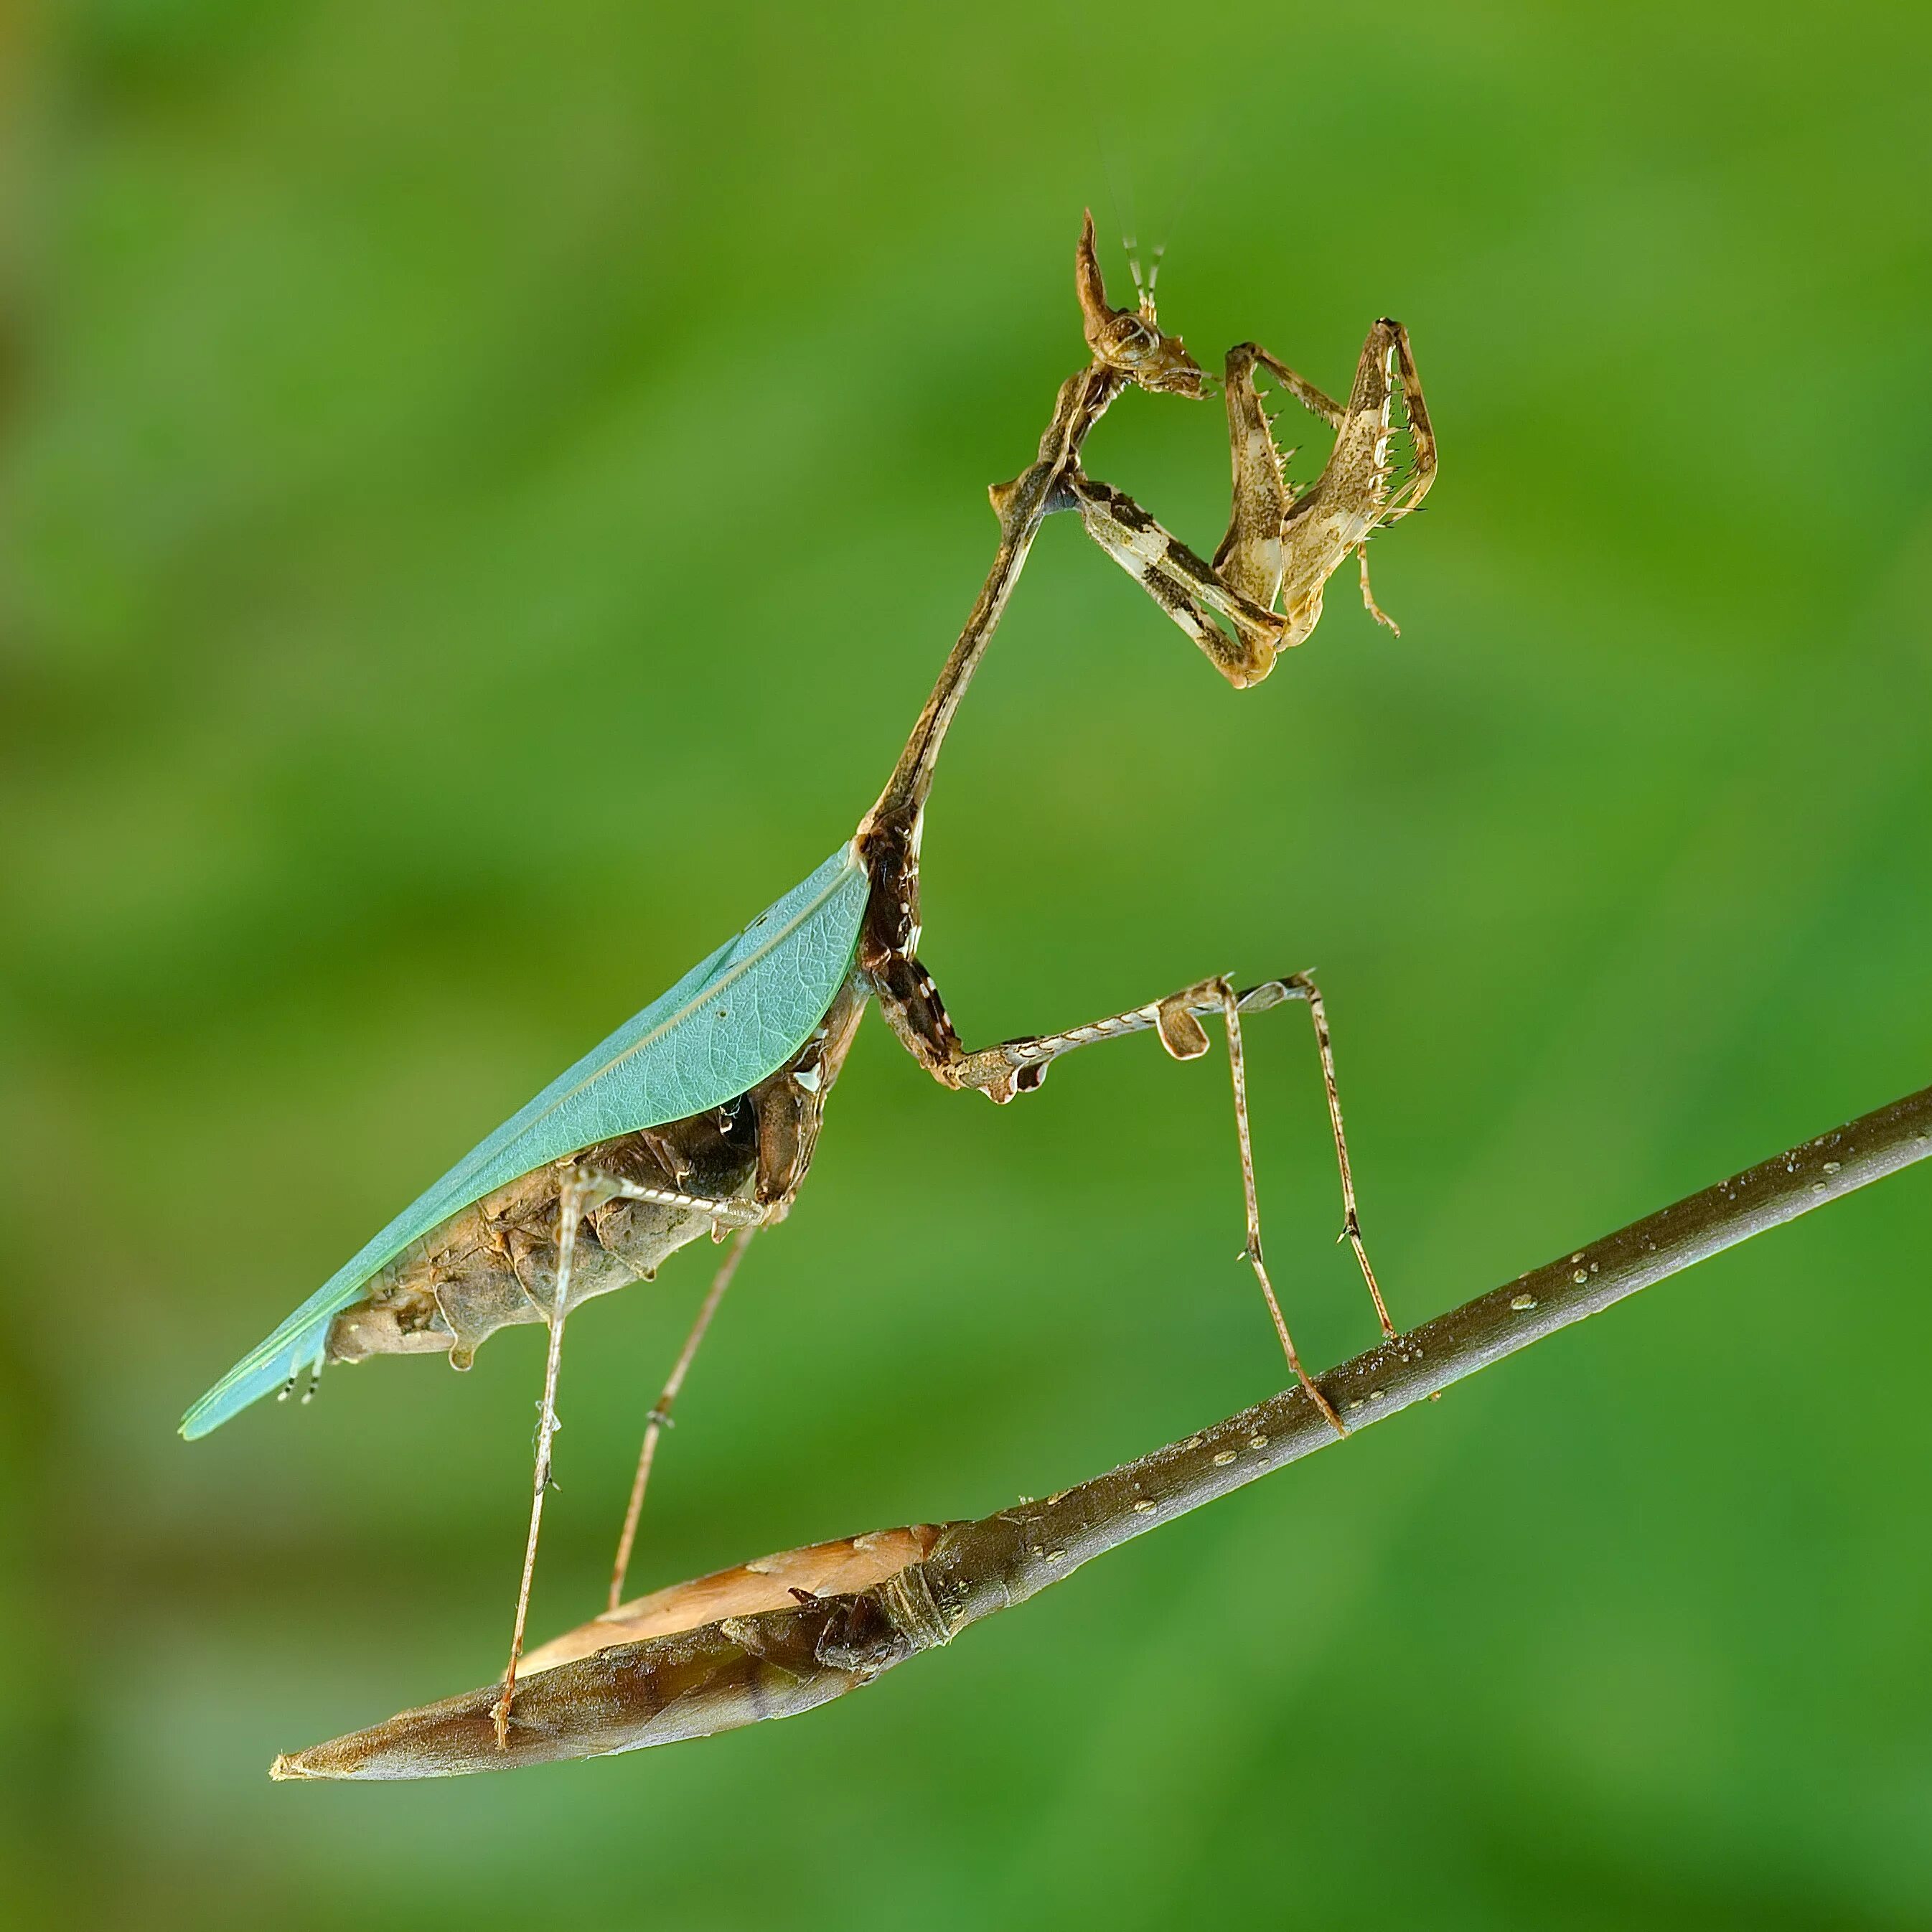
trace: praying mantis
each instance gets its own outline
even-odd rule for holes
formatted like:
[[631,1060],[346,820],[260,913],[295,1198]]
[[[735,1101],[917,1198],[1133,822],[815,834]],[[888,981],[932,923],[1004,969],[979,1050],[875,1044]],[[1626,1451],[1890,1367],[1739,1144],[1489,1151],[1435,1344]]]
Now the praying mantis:
[[[1072,1029],[967,1048],[920,958],[920,833],[941,746],[1046,516],[1071,511],[1238,690],[1259,682],[1318,622],[1328,580],[1353,556],[1367,610],[1393,630],[1370,589],[1366,547],[1376,533],[1418,508],[1436,474],[1436,445],[1406,331],[1385,318],[1370,328],[1346,402],[1337,402],[1254,343],[1230,350],[1222,372],[1233,476],[1230,523],[1210,561],[1200,558],[1124,493],[1088,475],[1081,458],[1090,431],[1126,389],[1201,400],[1208,374],[1159,320],[1151,279],[1131,308],[1109,303],[1088,215],[1076,253],[1076,281],[1089,361],[1061,386],[1034,462],[989,493],[1000,530],[993,566],[886,785],[851,838],[799,885],[553,1082],[394,1220],[187,1412],[181,1433],[200,1438],[270,1390],[377,1354],[442,1352],[460,1369],[499,1328],[542,1321],[548,1329],[529,1521],[508,1657],[493,1718],[500,1748],[508,1738],[552,1453],[566,1318],[580,1303],[654,1274],[670,1255],[706,1234],[731,1244],[665,1389],[650,1412],[610,1588],[619,1603],[656,1445],[692,1358],[753,1232],[784,1218],[808,1170],[829,1099],[866,1008],[876,1000],[892,1034],[937,1082],[1004,1104],[1037,1090],[1059,1058],[1082,1047],[1149,1030],[1180,1060],[1208,1052],[1204,1019],[1220,1014],[1227,1031],[1250,1264],[1288,1366],[1338,1434],[1342,1421],[1304,1369],[1267,1270],[1262,1243],[1243,1062],[1242,1018],[1292,1000],[1309,1012],[1320,1060],[1349,1241],[1385,1336],[1395,1334],[1362,1237],[1326,1015],[1314,978],[1298,972],[1239,991],[1220,974]],[[1318,478],[1298,494],[1287,482],[1257,380],[1260,372],[1334,430],[1334,448]],[[1391,459],[1399,394],[1414,458],[1405,470]]]

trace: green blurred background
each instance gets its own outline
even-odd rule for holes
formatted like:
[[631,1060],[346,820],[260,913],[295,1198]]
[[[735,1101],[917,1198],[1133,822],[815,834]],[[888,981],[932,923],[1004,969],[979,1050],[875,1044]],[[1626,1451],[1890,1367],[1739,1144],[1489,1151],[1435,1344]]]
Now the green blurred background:
[[[790,884],[868,802],[991,553],[984,494],[1028,459],[1056,386],[1082,353],[1070,281],[1088,202],[1169,240],[1164,314],[1205,358],[1256,336],[1331,388],[1386,311],[1411,325],[1444,450],[1430,512],[1378,547],[1378,633],[1345,582],[1311,646],[1239,698],[1070,524],[1051,524],[962,718],[927,838],[927,957],[976,1040],[1072,1022],[1207,973],[1319,967],[1333,1006],[1366,1217],[1397,1316],[1413,1320],[1930,1076],[1932,19],[1922,8],[1175,8],[1134,3],[1063,13],[128,1],[13,17],[8,129],[3,818],[9,1317],[2,1332],[10,1670],[0,1717],[0,1847],[19,1924],[194,1926],[1932,1925],[1932,1558],[1926,1528],[1932,1176],[1916,1173],[1750,1246],[1108,1561],[866,1695],[794,1724],[507,1779],[394,1789],[271,1786],[276,1751],[486,1679],[499,1665],[526,1499],[538,1331],[453,1376],[432,1358],[333,1374],[306,1412],[272,1405],[190,1448],[172,1435],[187,1402],[375,1226],[604,1029]],[[1168,1064],[1148,1042],[1070,1063],[1037,1100],[999,1113],[921,1078],[874,1020],[862,1034],[799,1211],[752,1252],[661,1462],[636,1587],[801,1541],[920,1517],[976,1514],[1090,1473],[1257,1397],[1280,1378],[1249,1280],[1223,1072]],[[535,1616],[540,1635],[594,1608],[644,1412],[706,1275],[689,1256],[580,1318]],[[1312,1052],[1292,1013],[1252,1038],[1265,1203],[1278,1276],[1309,1354],[1330,1360],[1372,1329],[1342,1250]],[[1096,472],[1207,547],[1225,515],[1219,408],[1130,398],[1090,450]]]

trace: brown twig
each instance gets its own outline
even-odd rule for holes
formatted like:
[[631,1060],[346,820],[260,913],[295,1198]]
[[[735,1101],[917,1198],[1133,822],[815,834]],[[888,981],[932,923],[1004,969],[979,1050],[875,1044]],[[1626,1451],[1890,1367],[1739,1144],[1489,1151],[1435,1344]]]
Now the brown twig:
[[[1316,1404],[1298,1386],[1185,1439],[1046,1499],[944,1528],[924,1558],[893,1567],[866,1586],[827,1596],[778,1587],[770,1558],[736,1572],[738,1614],[718,1617],[716,1579],[687,1586],[694,1626],[560,1664],[520,1684],[507,1750],[499,1751],[490,1720],[494,1685],[275,1761],[274,1777],[389,1779],[439,1776],[635,1749],[798,1712],[857,1687],[991,1613],[1020,1603],[1102,1553],[1337,1440]],[[1870,1113],[1525,1275],[1347,1361],[1320,1378],[1324,1392],[1354,1430],[1383,1420],[1547,1336],[1729,1247],[1932,1154],[1932,1087]]]

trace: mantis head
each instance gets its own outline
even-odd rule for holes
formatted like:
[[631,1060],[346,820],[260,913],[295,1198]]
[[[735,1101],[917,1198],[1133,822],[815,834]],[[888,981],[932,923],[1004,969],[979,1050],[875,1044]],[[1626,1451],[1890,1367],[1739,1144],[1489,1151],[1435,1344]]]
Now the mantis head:
[[1189,354],[1180,337],[1164,334],[1159,327],[1151,290],[1143,292],[1138,309],[1116,309],[1110,306],[1095,251],[1094,224],[1090,211],[1087,213],[1076,255],[1076,287],[1082,311],[1084,336],[1095,360],[1146,390],[1198,399],[1203,396],[1204,371]]

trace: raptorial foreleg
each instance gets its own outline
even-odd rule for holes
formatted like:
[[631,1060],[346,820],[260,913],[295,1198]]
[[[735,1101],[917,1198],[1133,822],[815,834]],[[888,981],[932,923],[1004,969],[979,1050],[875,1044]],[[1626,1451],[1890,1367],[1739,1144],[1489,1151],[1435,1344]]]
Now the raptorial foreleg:
[[[1083,475],[1069,478],[1067,488],[1090,536],[1133,578],[1195,642],[1231,684],[1240,689],[1263,680],[1273,668],[1282,628],[1280,617],[1229,582],[1124,492]],[[1226,621],[1226,630],[1214,621],[1216,614]]]
[[[1406,329],[1387,317],[1373,324],[1365,340],[1332,453],[1319,478],[1294,503],[1283,531],[1282,598],[1292,641],[1306,636],[1319,620],[1323,587],[1330,575],[1352,554],[1358,562],[1364,604],[1374,620],[1394,632],[1399,628],[1375,600],[1369,581],[1366,545],[1376,533],[1417,508],[1435,479],[1437,446]],[[1394,416],[1399,394],[1414,455],[1407,469],[1399,469],[1391,454],[1401,427]]]
[[[1238,688],[1266,677],[1280,652],[1304,641],[1318,622],[1327,579],[1352,556],[1359,561],[1364,606],[1378,622],[1396,629],[1369,589],[1366,544],[1378,531],[1417,508],[1436,476],[1436,441],[1406,330],[1388,318],[1373,325],[1364,344],[1347,403],[1339,403],[1257,344],[1238,344],[1226,358],[1225,388],[1232,463],[1231,519],[1210,562],[1204,562],[1126,494],[1076,472],[1066,478],[1063,498],[1078,509],[1088,534],[1132,575]],[[1290,484],[1256,378],[1262,370],[1336,432],[1334,448],[1320,476],[1298,497]],[[1414,454],[1412,465],[1400,471],[1390,453],[1400,428],[1392,416],[1399,393]]]

